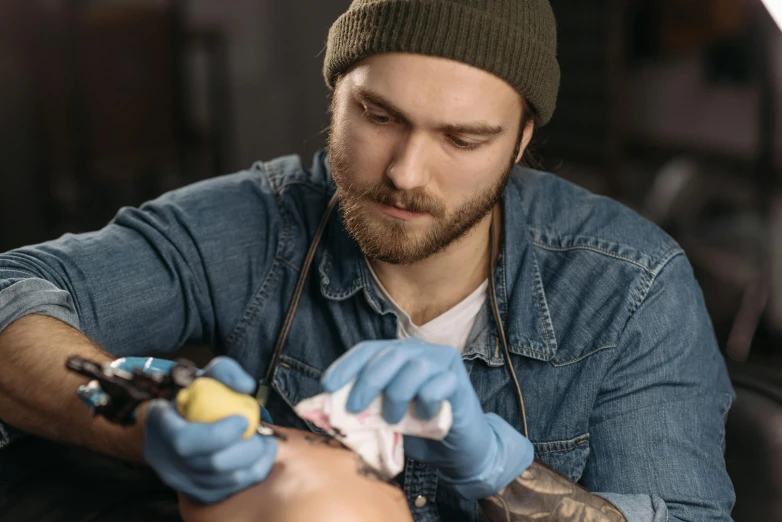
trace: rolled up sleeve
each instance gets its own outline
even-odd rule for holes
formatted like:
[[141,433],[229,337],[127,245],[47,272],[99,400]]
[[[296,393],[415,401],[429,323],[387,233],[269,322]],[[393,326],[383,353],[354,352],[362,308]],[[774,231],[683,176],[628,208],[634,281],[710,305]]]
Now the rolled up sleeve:
[[31,278],[27,279],[10,279],[0,282],[0,331],[4,330],[10,323],[26,315],[35,314],[47,316],[60,320],[75,328],[79,329],[79,318],[72,298],[70,293],[59,288],[49,281],[38,278]]
[[668,512],[665,502],[660,498],[652,495],[635,494],[596,493],[594,494],[606,499],[610,502],[623,513],[628,522],[665,522],[669,521]]

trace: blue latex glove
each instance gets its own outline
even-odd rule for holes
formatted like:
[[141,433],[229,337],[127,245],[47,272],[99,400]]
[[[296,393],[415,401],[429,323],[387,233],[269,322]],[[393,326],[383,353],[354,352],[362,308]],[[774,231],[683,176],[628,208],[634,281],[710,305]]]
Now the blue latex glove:
[[[232,416],[213,423],[199,423],[187,421],[179,415],[172,401],[159,399],[152,401],[146,413],[144,435],[144,457],[167,485],[203,503],[212,503],[220,501],[265,479],[274,464],[277,452],[276,439],[255,434],[246,440],[241,438],[247,427],[247,420],[239,416]],[[241,393],[253,393],[257,383],[235,360],[225,357],[216,357],[204,369],[201,375],[213,378]],[[264,418],[270,418],[267,411]]]
[[386,421],[393,424],[401,419],[413,401],[418,416],[427,419],[435,415],[443,401],[447,400],[452,404],[453,422],[451,429],[441,442],[407,435],[404,442],[406,456],[437,467],[443,479],[466,499],[474,500],[492,495],[510,483],[532,464],[534,452],[531,442],[496,414],[483,412],[459,352],[453,347],[436,345],[414,338],[393,341],[371,341],[358,344],[332,364],[321,379],[326,392],[333,392],[357,378],[345,406],[350,413],[360,413],[379,395],[383,392],[383,415]]

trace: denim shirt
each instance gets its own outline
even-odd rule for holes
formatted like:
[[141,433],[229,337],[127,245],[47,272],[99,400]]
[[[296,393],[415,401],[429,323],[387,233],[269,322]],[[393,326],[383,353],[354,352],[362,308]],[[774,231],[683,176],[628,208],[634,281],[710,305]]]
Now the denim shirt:
[[[516,166],[505,191],[503,240],[494,275],[500,314],[507,333],[511,358],[524,394],[530,436],[538,458],[573,481],[610,500],[632,521],[729,521],[734,495],[723,458],[725,417],[734,396],[698,283],[681,248],[657,227],[615,201],[588,192],[552,175]],[[22,315],[34,313],[55,317],[77,328],[116,356],[171,352],[186,344],[211,344],[215,352],[236,358],[256,379],[264,376],[306,253],[334,188],[326,151],[317,152],[308,168],[297,154],[257,163],[249,170],[200,182],[168,193],[137,208],[123,208],[104,229],[15,250],[0,256],[0,329]],[[375,288],[359,248],[345,230],[339,212],[333,212],[315,256],[273,383],[274,390],[267,406],[276,423],[308,429],[290,408],[301,400],[319,393],[321,373],[340,355],[362,340],[396,338],[397,317]],[[521,431],[521,418],[488,301],[477,318],[462,356],[485,412],[496,412]],[[416,521],[486,520],[476,502],[461,501],[430,467],[408,460],[401,480]],[[3,446],[15,435],[12,428],[0,425]]]

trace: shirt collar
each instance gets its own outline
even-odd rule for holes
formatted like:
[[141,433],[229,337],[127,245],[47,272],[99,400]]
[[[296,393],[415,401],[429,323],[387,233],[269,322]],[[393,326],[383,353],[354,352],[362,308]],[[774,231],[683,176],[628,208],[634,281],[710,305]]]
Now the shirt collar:
[[[528,227],[519,185],[513,182],[521,176],[521,166],[513,169],[512,177],[503,194],[503,235],[494,275],[494,280],[500,317],[505,326],[509,352],[544,361],[551,360],[556,353],[557,345],[539,266]],[[465,358],[474,355],[491,365],[503,364],[504,358],[501,343],[488,299],[473,329],[474,341],[470,343],[464,353]]]
[[[511,353],[545,361],[551,360],[555,354],[557,345],[539,267],[528,230],[519,187],[511,181],[504,192],[504,231],[494,276],[499,312],[506,329],[506,335]],[[345,300],[363,289],[365,297],[376,312],[383,314],[393,312],[387,303],[376,293],[361,250],[345,228],[339,211],[335,210],[331,217],[323,244],[323,254],[318,267],[322,296],[332,300]],[[463,356],[467,358],[479,358],[493,366],[504,364],[504,358],[495,322],[488,300],[476,320]],[[512,176],[520,176],[519,167],[515,167]],[[326,160],[326,168],[330,171],[330,166]]]

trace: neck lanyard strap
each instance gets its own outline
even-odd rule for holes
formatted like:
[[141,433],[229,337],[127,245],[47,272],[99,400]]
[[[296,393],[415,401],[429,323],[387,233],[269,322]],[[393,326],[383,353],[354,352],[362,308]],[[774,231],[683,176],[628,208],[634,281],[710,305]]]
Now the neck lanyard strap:
[[265,406],[269,396],[272,381],[297,308],[306,279],[317,249],[319,245],[330,217],[338,201],[337,195],[335,192],[323,214],[317,230],[309,248],[299,275],[292,300],[287,312],[283,325],[277,340],[273,354],[264,379],[259,382],[258,390],[256,396],[260,404]]

